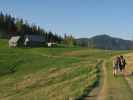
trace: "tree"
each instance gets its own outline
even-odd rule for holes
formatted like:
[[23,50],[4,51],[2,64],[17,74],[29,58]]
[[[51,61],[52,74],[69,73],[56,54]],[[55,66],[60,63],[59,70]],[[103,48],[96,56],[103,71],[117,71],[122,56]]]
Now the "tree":
[[68,46],[69,47],[73,47],[76,43],[74,37],[72,35],[68,36],[65,34],[64,39],[64,44]]

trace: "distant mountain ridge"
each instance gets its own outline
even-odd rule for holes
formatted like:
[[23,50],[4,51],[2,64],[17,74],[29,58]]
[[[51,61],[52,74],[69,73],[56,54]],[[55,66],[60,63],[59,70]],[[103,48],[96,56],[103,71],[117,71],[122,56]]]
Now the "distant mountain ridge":
[[133,48],[133,41],[129,40],[126,40],[119,38],[112,37],[108,35],[104,34],[102,35],[98,35],[91,38],[82,38],[76,39],[77,44],[81,46],[93,48],[105,49],[110,50],[128,50]]

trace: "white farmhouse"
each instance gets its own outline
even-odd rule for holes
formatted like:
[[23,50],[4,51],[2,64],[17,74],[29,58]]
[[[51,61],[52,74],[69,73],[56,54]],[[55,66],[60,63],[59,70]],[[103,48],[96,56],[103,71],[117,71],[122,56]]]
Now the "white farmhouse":
[[20,36],[12,36],[9,41],[9,47],[17,47],[18,45],[18,41],[20,40]]

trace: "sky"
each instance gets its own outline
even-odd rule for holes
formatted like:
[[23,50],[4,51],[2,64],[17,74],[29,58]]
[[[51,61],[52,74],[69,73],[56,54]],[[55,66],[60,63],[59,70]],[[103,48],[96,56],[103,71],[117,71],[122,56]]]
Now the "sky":
[[22,18],[32,24],[34,24],[38,25],[43,28],[47,31],[51,31],[58,34],[62,36],[66,33],[67,34],[72,35],[77,38],[84,38],[82,37],[88,38],[93,36],[102,34],[106,34],[110,35],[114,37],[119,37],[124,39],[133,40],[133,0],[0,0],[0,11],[10,14],[15,17]]

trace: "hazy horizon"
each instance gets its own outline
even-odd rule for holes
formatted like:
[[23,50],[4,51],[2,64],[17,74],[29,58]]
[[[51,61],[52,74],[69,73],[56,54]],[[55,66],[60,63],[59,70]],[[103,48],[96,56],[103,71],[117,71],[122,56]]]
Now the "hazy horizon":
[[133,7],[132,5],[133,1],[129,0],[83,0],[64,0],[66,1],[60,0],[53,1],[51,0],[42,0],[34,1],[36,0],[31,0],[25,1],[27,0],[20,1],[16,0],[10,1],[12,0],[5,0],[0,2],[0,10],[6,13],[10,14],[15,17],[22,18],[30,23],[33,23],[43,28],[47,31],[51,31],[58,34],[63,36],[65,33],[68,34],[72,34],[74,37],[79,38],[88,38],[96,35],[105,34],[115,37],[116,37],[128,40],[133,40],[133,22],[132,18],[133,14],[132,9],[133,11]]

